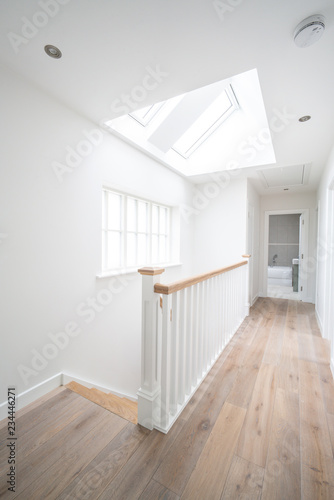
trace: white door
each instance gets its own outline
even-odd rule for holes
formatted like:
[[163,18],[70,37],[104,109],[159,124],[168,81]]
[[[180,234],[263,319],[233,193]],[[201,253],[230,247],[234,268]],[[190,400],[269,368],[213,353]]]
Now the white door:
[[308,295],[307,285],[308,271],[307,267],[308,245],[308,210],[302,212],[300,219],[299,256],[299,277],[298,284],[299,296],[300,300],[304,300]]

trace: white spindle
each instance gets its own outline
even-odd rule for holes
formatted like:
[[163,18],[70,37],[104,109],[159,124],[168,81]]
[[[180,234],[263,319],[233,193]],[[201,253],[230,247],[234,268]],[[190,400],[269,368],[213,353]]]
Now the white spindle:
[[161,347],[162,352],[161,361],[161,403],[160,424],[163,429],[169,426],[170,402],[170,392],[171,370],[171,295],[164,295],[163,298],[162,327],[162,338]]
[[180,305],[179,328],[179,357],[178,361],[179,367],[178,395],[178,403],[181,404],[183,403],[185,396],[185,346],[186,324],[186,289],[180,290]]
[[189,287],[187,290],[187,304],[186,311],[187,309],[186,318],[186,334],[185,343],[186,347],[185,354],[185,392],[188,396],[191,392],[192,382],[192,355],[193,347],[192,343],[193,341],[192,337],[193,333],[193,287]]
[[197,283],[193,288],[193,307],[192,316],[193,320],[192,339],[192,366],[191,385],[196,388],[197,382],[198,358],[198,290],[199,286]]
[[178,365],[179,349],[179,292],[177,292],[172,294],[172,311],[171,352],[171,376],[170,399],[170,407],[171,415],[175,415],[177,413],[178,397],[178,389],[179,367]]

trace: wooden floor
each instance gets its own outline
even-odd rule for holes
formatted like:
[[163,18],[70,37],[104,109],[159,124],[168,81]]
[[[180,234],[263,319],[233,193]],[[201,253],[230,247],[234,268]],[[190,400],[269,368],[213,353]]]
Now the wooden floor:
[[[0,497],[29,500],[48,499],[120,499],[163,500],[189,499],[194,500],[241,499],[295,500],[300,499],[334,499],[334,386],[329,365],[329,345],[319,334],[312,305],[279,299],[259,299],[251,312],[167,436],[155,431],[149,432],[91,402],[66,388],[61,388],[23,411],[18,420],[18,460],[16,493],[6,492],[7,452],[1,454],[0,461],[1,480]],[[6,427],[0,430],[1,450],[5,449]]]

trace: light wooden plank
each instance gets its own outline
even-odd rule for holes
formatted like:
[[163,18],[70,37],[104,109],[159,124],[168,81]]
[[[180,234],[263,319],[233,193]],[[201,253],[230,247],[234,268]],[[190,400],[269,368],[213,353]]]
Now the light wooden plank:
[[[40,477],[71,448],[97,425],[105,412],[102,408],[88,401],[87,402],[88,409],[81,415],[37,449],[28,455],[25,459],[21,460],[19,465],[20,473],[20,480],[17,484],[17,493],[23,492],[29,485]],[[6,491],[7,487],[5,483],[6,479],[0,476],[0,497]]]
[[312,362],[316,362],[317,358],[314,346],[314,340],[312,335],[305,334],[303,333],[299,333],[298,335],[299,355],[299,359]]
[[228,473],[234,454],[240,431],[244,421],[246,411],[228,403],[225,403],[218,417],[215,425],[203,450],[192,474],[181,497],[184,500],[201,500],[204,498],[210,498],[210,500],[220,500]]
[[139,498],[139,500],[155,500],[159,499],[164,500],[179,500],[180,497],[159,483],[153,480],[151,480],[147,487]]
[[311,362],[299,360],[300,382],[300,407],[301,429],[301,459],[304,464],[321,470],[324,456],[332,457],[332,451],[325,410],[323,400],[317,365]]
[[270,332],[266,348],[263,359],[263,363],[266,363],[274,365],[278,365],[280,361],[281,357],[285,323],[286,319],[285,315],[277,315],[270,330]]
[[135,452],[108,486],[99,497],[99,500],[137,500],[143,492],[152,478],[157,468],[169,450],[185,424],[185,420],[181,417],[175,423],[167,435],[165,435],[155,430],[150,433],[145,441],[139,446]]
[[320,380],[320,384],[322,389],[325,406],[327,413],[334,414],[334,383],[332,373],[329,364],[318,363],[318,368]]
[[205,393],[198,406],[196,411],[187,422],[182,433],[173,445],[155,474],[154,479],[179,495],[181,494],[193,470],[214,425],[217,417],[237,375],[238,367],[234,365],[233,361],[228,359],[210,385],[210,389]]
[[249,462],[235,455],[227,478],[226,483],[221,500],[246,500],[244,499],[260,500],[262,492],[264,473],[264,469]]
[[81,439],[74,445],[63,451],[60,459],[49,468],[26,488],[17,498],[21,500],[26,500],[30,498],[36,500],[43,500],[51,498],[57,498],[62,491],[72,482],[97,454],[101,452],[106,445],[127,425],[127,421],[110,412],[103,410],[103,415],[93,428],[87,433],[81,435]]
[[291,392],[286,392],[278,387],[276,394],[269,446],[264,479],[262,499],[275,500],[288,499],[292,499],[296,500],[301,497],[300,450],[299,427],[299,399],[298,394]]
[[253,392],[254,387],[264,354],[268,340],[268,333],[266,328],[259,334],[244,356],[243,365],[240,369],[227,400],[227,402],[239,407],[248,408]]
[[332,414],[327,413],[327,420],[331,442],[333,457],[334,455],[334,415]]
[[147,437],[149,433],[146,429],[136,426],[131,423],[127,423],[126,425],[105,447],[81,472],[57,498],[57,500],[66,500],[73,498],[83,500],[89,500],[93,498],[97,498],[107,487],[131,457],[138,447]]
[[299,391],[299,369],[298,365],[299,351],[298,339],[297,322],[297,314],[296,303],[293,301],[289,301],[289,304],[284,334],[282,350],[282,355],[278,372],[278,387],[286,391],[297,392]]
[[[48,393],[44,395],[22,408],[16,410],[16,419],[17,419],[30,412],[34,409],[43,404],[50,399],[54,398],[56,396],[67,389],[63,386],[61,386],[54,389]],[[4,426],[7,430],[7,417],[0,421],[0,433]],[[1,436],[0,439],[1,441]]]
[[260,368],[258,376],[255,385],[253,394],[246,416],[245,422],[240,435],[237,452],[240,457],[252,462],[257,465],[263,467],[265,466],[269,442],[271,422],[274,401],[276,388],[276,367],[271,365],[263,364]]
[[333,458],[323,457],[318,467],[311,467],[305,464],[302,464],[302,499],[305,500],[333,500],[334,496],[334,465]]

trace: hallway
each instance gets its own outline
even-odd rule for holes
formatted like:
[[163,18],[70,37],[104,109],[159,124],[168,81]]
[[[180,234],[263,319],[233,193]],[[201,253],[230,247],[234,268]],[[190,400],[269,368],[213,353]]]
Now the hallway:
[[[242,498],[280,500],[334,498],[334,385],[330,370],[328,341],[321,338],[315,317],[313,305],[294,301],[264,298],[257,300],[250,313],[178,420],[166,436],[156,431],[149,432],[97,406],[65,388],[58,390],[39,404],[18,412],[18,462],[17,493],[6,492],[4,473],[6,466],[3,455],[0,462],[1,477],[0,494],[3,498],[42,499],[155,499],[175,500],[179,498],[205,500]],[[6,427],[0,430],[0,442],[6,439]]]

